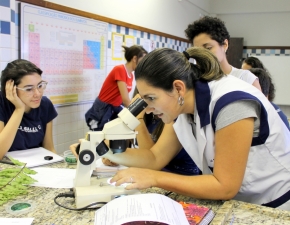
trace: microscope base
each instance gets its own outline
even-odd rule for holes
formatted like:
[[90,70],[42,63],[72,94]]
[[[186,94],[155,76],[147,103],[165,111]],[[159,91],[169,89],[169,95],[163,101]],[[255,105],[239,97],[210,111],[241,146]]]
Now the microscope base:
[[141,194],[141,192],[140,191],[136,189],[132,190],[126,190],[124,187],[120,186],[113,186],[108,184],[107,181],[108,178],[101,178],[103,179],[98,179],[94,182],[91,181],[91,185],[90,186],[80,187],[75,187],[74,190],[76,207],[81,208],[95,202],[108,202],[116,198],[127,195],[137,194]]

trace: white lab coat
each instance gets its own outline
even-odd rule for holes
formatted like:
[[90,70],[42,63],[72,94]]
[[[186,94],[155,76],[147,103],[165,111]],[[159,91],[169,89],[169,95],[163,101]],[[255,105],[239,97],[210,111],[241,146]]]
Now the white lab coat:
[[[203,172],[203,174],[211,174],[210,168],[214,168],[215,145],[214,136],[215,125],[211,122],[216,120],[215,119],[220,109],[225,105],[236,100],[247,99],[253,99],[259,101],[261,106],[260,130],[259,137],[253,139],[251,148],[249,154],[247,165],[242,185],[238,193],[234,199],[257,204],[263,204],[272,202],[281,196],[284,196],[278,200],[288,199],[287,208],[290,211],[290,132],[266,97],[257,89],[251,85],[232,76],[229,75],[217,81],[213,81],[208,83],[198,81],[195,88],[196,99],[194,116],[196,124],[196,129],[194,123],[191,124],[188,115],[184,114],[180,115],[174,124],[174,128],[180,142],[197,165]],[[276,202],[276,204],[270,204],[271,207],[278,207],[280,204]],[[193,129],[196,134],[193,136]]]

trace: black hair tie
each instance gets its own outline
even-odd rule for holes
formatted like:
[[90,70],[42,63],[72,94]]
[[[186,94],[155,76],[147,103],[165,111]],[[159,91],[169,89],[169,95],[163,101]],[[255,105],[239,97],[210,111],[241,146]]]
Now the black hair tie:
[[189,60],[190,59],[190,55],[185,51],[183,51],[184,56]]

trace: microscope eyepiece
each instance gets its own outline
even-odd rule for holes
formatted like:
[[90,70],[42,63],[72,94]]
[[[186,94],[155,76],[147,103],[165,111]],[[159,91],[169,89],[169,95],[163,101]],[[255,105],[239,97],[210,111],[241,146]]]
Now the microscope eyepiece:
[[132,115],[136,117],[142,110],[146,108],[148,104],[142,99],[141,98],[137,98],[135,101],[128,106],[128,110],[130,111]]
[[104,141],[103,141],[97,146],[96,147],[96,151],[99,156],[101,156],[107,153],[109,150],[108,146],[106,145]]

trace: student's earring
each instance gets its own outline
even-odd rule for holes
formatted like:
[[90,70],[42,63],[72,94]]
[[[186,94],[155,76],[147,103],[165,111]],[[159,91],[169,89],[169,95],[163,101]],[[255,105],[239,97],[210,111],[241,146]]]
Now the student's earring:
[[178,103],[181,107],[184,103],[184,98],[181,96],[180,95],[178,99]]

